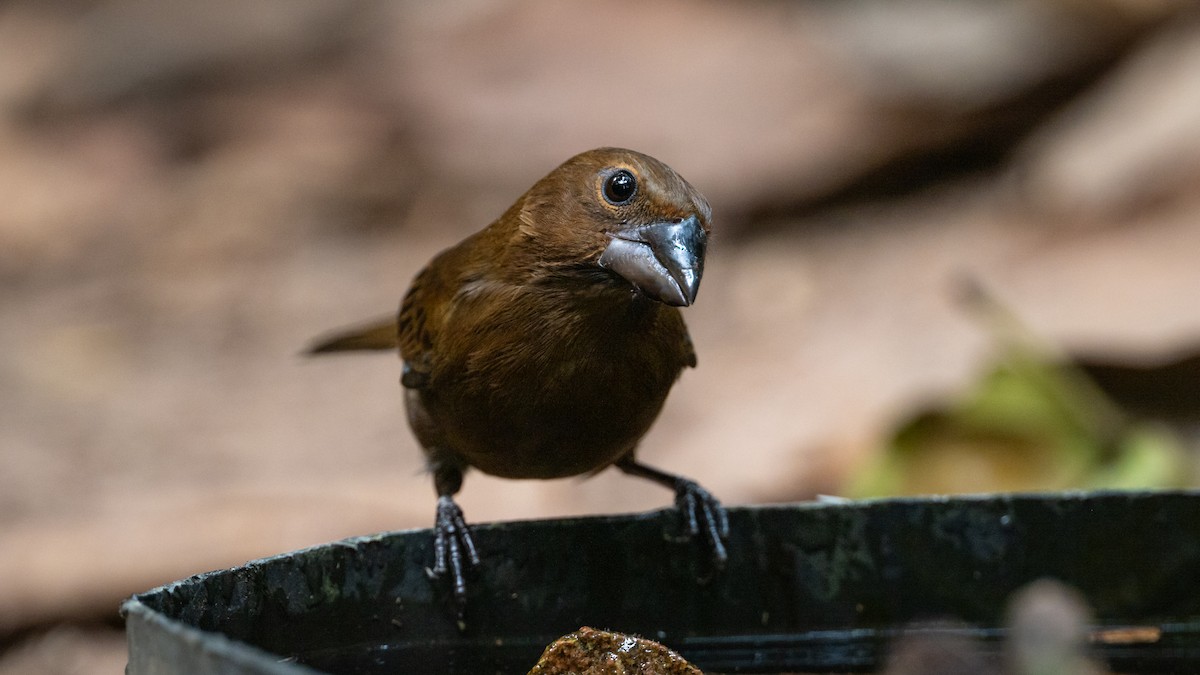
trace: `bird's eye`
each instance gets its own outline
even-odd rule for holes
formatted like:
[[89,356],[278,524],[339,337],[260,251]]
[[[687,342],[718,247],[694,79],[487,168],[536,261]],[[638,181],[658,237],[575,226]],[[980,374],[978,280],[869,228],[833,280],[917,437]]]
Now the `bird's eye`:
[[637,181],[634,175],[628,170],[622,169],[609,176],[605,181],[603,191],[605,199],[615,205],[622,205],[628,203],[633,197],[637,190]]

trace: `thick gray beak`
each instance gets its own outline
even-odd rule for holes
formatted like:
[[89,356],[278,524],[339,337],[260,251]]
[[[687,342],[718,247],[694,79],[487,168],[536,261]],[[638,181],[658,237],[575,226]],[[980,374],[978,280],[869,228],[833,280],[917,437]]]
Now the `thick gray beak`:
[[672,222],[658,222],[611,233],[611,241],[599,259],[599,264],[621,276],[650,298],[672,306],[687,306],[694,302],[702,276],[707,236],[695,215],[686,219]]

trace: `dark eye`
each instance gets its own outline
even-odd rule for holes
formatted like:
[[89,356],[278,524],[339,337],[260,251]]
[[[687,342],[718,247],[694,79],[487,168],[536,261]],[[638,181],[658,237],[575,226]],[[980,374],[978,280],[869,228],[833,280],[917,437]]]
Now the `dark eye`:
[[609,202],[615,205],[621,205],[630,201],[637,191],[637,181],[635,177],[630,171],[622,169],[614,173],[606,179],[603,190],[604,196]]

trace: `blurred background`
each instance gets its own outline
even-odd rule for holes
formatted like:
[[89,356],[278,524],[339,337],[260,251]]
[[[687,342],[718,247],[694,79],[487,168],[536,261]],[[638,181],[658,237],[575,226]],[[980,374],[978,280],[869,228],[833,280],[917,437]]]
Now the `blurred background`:
[[[343,537],[432,524],[435,495],[403,416],[397,357],[384,353],[305,360],[298,353],[318,333],[394,311],[411,278],[434,253],[485,225],[537,179],[572,154],[600,145],[628,146],[667,161],[710,199],[717,223],[699,303],[686,311],[701,365],[685,373],[639,453],[646,462],[693,477],[731,505],[845,496],[1010,490],[1194,485],[1200,372],[1200,20],[1191,2],[1163,0],[795,0],[568,3],[540,0],[433,3],[372,0],[0,0],[0,673],[121,673],[126,653],[116,609],[122,597],[185,576]],[[670,492],[608,471],[591,479],[516,483],[470,473],[460,500],[469,522],[641,510],[669,506]]]

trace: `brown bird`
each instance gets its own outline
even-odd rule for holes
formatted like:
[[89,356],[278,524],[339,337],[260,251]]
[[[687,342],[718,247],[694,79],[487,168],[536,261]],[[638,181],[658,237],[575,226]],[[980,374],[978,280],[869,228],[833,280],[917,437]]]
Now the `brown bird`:
[[550,479],[597,472],[611,465],[673,489],[689,536],[703,536],[717,569],[726,562],[727,517],[721,504],[696,482],[638,463],[634,450],[659,413],[671,387],[684,367],[696,366],[695,352],[679,309],[694,302],[702,275],[711,214],[707,201],[670,167],[647,155],[624,149],[602,148],[575,155],[536,183],[495,222],[441,253],[415,277],[395,320],[346,330],[317,342],[310,353],[399,348],[409,425],[425,451],[438,497],[435,527],[435,577],[450,573],[460,609],[465,601],[464,565],[479,565],[479,556],[455,496],[469,467],[500,477]]

